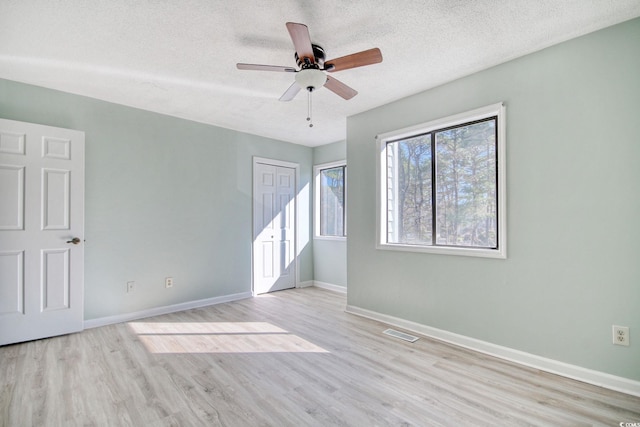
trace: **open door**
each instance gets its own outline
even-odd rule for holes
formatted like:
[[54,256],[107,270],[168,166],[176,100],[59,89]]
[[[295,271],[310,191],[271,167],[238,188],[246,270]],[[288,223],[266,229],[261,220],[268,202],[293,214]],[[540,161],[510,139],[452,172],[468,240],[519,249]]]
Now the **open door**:
[[83,329],[84,203],[84,132],[0,119],[0,345],[26,341],[79,331]]
[[253,293],[258,294],[296,287],[296,176],[297,164],[254,158],[253,207],[254,224],[253,243]]

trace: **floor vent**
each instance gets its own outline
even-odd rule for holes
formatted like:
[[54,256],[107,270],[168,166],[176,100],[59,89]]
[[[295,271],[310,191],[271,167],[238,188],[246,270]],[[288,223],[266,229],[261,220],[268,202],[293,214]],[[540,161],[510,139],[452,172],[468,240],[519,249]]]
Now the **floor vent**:
[[392,336],[412,343],[418,340],[419,338],[402,332],[391,329],[384,330],[383,333]]

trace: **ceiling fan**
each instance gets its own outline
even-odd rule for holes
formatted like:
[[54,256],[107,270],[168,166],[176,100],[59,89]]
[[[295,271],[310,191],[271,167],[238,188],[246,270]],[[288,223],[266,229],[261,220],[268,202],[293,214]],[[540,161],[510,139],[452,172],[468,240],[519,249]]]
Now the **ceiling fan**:
[[[327,75],[326,71],[330,73],[382,62],[382,55],[380,49],[374,48],[356,53],[325,61],[325,50],[320,46],[312,43],[307,26],[299,23],[287,22],[286,25],[295,49],[295,58],[299,68],[283,66],[237,63],[237,69],[244,70],[271,71],[296,73],[294,82],[278,100],[283,101],[292,101],[302,88],[308,90],[308,114],[307,121],[311,121],[311,93],[318,88],[325,87],[346,100],[350,99],[357,95],[357,91],[336,79]],[[313,127],[312,122],[308,126]]]

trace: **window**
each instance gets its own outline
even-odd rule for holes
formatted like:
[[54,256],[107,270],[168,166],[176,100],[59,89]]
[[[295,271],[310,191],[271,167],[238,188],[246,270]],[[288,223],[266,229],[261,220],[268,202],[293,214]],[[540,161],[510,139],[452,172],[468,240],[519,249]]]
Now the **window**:
[[378,217],[378,248],[387,249],[502,258],[506,258],[505,175],[504,149],[505,143],[505,108],[501,103],[484,108],[378,136],[379,159],[378,164],[378,205],[380,209]]
[[344,161],[319,165],[314,167],[315,180],[315,235],[320,238],[335,239],[344,239],[346,236],[346,166]]

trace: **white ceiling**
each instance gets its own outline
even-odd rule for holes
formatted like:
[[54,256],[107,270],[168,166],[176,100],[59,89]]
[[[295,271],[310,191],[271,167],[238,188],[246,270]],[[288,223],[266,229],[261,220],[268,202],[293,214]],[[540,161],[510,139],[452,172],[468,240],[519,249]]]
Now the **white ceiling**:
[[[640,0],[312,0],[172,0],[0,0],[0,78],[10,79],[281,140],[312,146],[345,140],[347,117],[583,34],[640,16]],[[312,41],[324,48],[329,59],[379,46],[384,57],[383,63],[334,73],[334,77],[360,92],[348,102],[324,88],[313,94],[314,128],[306,126],[307,100],[304,90],[291,102],[277,101],[294,80],[293,73],[236,70],[236,62],[294,66],[294,49],[285,26],[286,21],[308,24]]]

